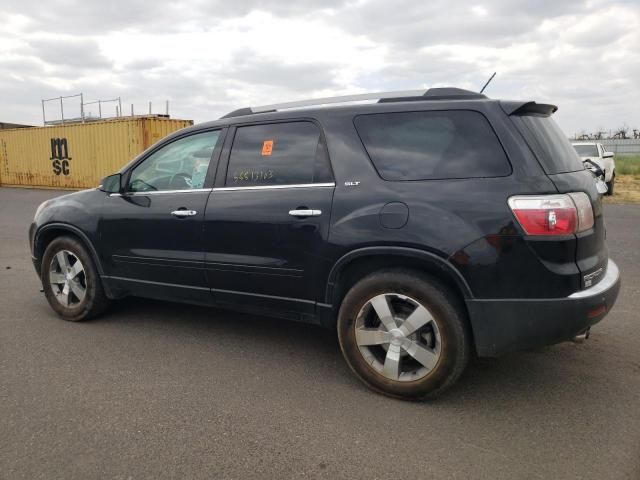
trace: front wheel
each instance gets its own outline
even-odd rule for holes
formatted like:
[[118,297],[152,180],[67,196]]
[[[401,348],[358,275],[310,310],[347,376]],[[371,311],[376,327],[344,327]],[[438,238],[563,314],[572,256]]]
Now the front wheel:
[[401,270],[390,270],[372,274],[359,282],[347,293],[340,308],[337,327],[341,349],[348,364],[360,379],[372,389],[390,396],[406,399],[424,399],[441,393],[453,384],[464,371],[470,356],[470,336],[466,325],[464,313],[457,296],[435,279],[422,274]]
[[607,188],[608,188],[607,195],[613,195],[614,193],[615,176],[615,172],[613,172],[611,178],[609,182],[606,182]]
[[84,246],[74,238],[65,236],[54,239],[47,247],[42,259],[41,278],[45,295],[52,309],[63,319],[71,321],[82,321],[100,314],[108,307],[108,300],[104,292],[99,275],[92,259]]

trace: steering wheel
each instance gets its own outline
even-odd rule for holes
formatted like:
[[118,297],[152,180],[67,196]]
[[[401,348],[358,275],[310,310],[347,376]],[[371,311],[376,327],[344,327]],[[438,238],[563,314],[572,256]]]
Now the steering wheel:
[[[144,191],[157,190],[157,188],[141,179],[137,178],[132,181],[131,180],[130,186],[129,188],[133,191]],[[147,188],[139,190],[136,186],[136,183],[138,183]]]
[[191,175],[188,174],[183,172],[179,172],[171,176],[170,180],[169,181],[169,187],[174,187],[174,182],[177,178],[181,178],[184,183],[188,188],[192,187]]

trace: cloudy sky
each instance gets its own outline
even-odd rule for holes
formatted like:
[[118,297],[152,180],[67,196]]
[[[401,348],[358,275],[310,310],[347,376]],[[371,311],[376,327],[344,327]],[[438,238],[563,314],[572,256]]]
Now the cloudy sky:
[[[626,123],[630,128],[640,128],[640,0],[488,0],[484,1],[430,0],[289,0],[182,0],[178,1],[106,0],[0,0],[0,121],[42,124],[40,99],[83,92],[86,101],[120,97],[125,105],[135,104],[135,113],[146,111],[150,100],[159,114],[168,98],[172,116],[204,122],[239,107],[320,96],[441,86],[454,86],[478,90],[493,71],[499,72],[486,93],[495,98],[528,99],[559,104],[557,119],[568,135],[580,130],[615,129]],[[78,114],[77,102],[71,100],[65,104],[66,115]],[[56,105],[49,106],[47,117],[60,115]]]

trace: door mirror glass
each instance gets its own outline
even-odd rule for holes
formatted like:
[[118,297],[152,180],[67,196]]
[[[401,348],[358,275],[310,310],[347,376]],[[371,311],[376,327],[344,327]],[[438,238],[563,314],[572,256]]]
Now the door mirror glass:
[[120,193],[122,190],[122,175],[119,173],[117,173],[106,177],[102,179],[100,186],[98,188],[102,191],[109,193]]
[[609,151],[604,151],[603,154],[603,158],[612,158],[614,155],[614,153]]

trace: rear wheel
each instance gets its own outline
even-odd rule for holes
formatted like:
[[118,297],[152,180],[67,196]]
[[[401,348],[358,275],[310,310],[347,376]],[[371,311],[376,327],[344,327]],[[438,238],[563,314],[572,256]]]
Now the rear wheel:
[[53,240],[47,247],[42,259],[41,278],[45,295],[50,305],[57,314],[65,320],[74,321],[81,321],[98,315],[104,312],[108,305],[108,300],[104,293],[101,281],[92,259],[84,246],[76,239],[69,237],[60,237]]
[[613,195],[614,193],[615,176],[615,172],[613,172],[611,178],[609,182],[606,182],[607,188],[608,188],[607,195]]
[[410,271],[392,270],[373,274],[358,282],[346,295],[341,306],[338,319],[338,335],[342,351],[350,367],[362,381],[375,390],[391,396],[408,399],[422,399],[435,396],[451,386],[464,371],[470,355],[470,337],[467,330],[463,311],[456,296],[435,279]]

